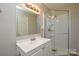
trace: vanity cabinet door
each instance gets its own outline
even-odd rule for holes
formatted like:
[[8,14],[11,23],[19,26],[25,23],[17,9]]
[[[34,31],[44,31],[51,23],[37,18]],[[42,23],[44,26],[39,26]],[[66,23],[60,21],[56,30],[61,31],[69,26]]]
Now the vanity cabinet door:
[[51,47],[50,43],[48,44],[46,44],[43,49],[43,55],[46,56],[50,56],[51,54]]
[[50,56],[51,54],[51,43],[49,42],[47,43],[41,48],[36,52],[30,56]]
[[43,56],[43,51],[44,50],[40,49],[38,51],[31,55],[32,56]]

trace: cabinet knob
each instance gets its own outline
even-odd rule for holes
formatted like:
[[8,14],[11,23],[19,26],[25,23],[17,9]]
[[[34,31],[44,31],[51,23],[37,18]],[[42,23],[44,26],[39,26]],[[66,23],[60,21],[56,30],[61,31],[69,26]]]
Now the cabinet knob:
[[56,49],[52,49],[53,53],[54,52],[58,51]]

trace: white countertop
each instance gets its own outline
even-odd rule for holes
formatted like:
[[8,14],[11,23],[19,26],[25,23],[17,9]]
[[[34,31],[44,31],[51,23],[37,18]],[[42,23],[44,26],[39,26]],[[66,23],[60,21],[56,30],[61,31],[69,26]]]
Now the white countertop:
[[27,39],[18,40],[16,43],[16,44],[23,52],[28,53],[30,51],[31,51],[37,47],[49,41],[50,41],[50,39],[38,37],[34,37],[37,39],[33,41],[32,42],[29,38]]

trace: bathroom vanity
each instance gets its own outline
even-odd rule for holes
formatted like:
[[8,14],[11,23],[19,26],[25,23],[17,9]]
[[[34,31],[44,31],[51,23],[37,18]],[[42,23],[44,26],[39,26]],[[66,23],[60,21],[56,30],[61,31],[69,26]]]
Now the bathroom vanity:
[[36,38],[31,38],[20,40],[19,39],[16,43],[18,52],[19,52],[19,55],[24,56],[50,56],[51,54],[51,45],[50,41],[51,43],[50,39],[38,37],[34,37]]
[[17,51],[20,52],[16,54],[18,55],[25,56],[50,56],[51,55],[50,51],[51,53],[51,43],[50,39],[42,38],[41,36],[43,35],[41,29],[42,26],[40,22],[42,21],[38,19],[40,18],[37,18],[41,16],[40,15],[32,12],[30,11],[28,11],[28,9],[22,7],[24,4],[23,5],[19,4],[17,4],[16,9],[16,24],[17,22],[16,27],[17,27],[16,30],[16,37],[17,37],[16,41]]

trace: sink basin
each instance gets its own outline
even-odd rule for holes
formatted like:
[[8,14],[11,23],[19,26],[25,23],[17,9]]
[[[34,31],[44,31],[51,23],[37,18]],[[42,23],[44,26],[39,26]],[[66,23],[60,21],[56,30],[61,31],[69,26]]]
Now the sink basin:
[[16,42],[16,44],[18,47],[19,48],[24,52],[27,53],[32,50],[41,45],[51,40],[49,39],[36,37],[35,40],[25,39],[20,40]]

